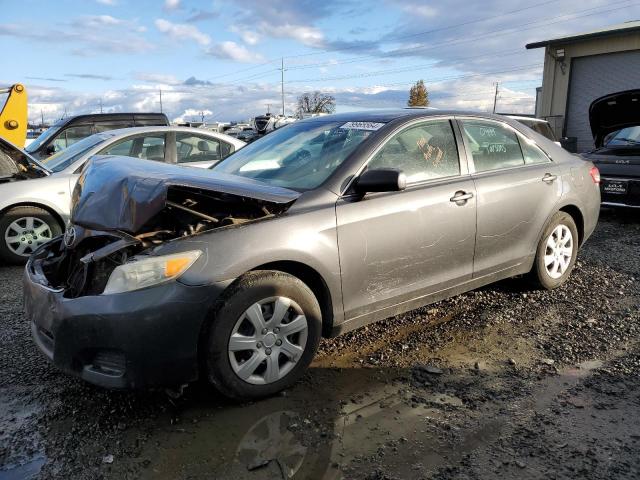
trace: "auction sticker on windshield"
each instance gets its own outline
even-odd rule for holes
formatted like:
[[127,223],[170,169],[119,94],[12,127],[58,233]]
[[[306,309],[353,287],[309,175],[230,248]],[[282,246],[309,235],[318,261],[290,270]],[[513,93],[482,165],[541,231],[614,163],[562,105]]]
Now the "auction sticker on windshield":
[[355,121],[351,121],[353,122],[348,122],[339,127],[341,129],[351,129],[360,130],[375,131],[379,129],[385,125],[384,123],[375,122]]

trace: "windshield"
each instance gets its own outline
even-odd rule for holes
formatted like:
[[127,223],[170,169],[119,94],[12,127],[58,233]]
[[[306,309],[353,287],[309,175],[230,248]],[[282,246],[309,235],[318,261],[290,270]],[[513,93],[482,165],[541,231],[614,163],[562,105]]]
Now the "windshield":
[[60,130],[60,126],[54,125],[47,129],[25,148],[25,151],[32,153],[36,151],[41,145],[45,143]]
[[608,147],[636,145],[640,144],[640,126],[634,126],[632,127],[628,127],[614,132],[608,135],[607,136],[604,141],[604,145]]
[[255,179],[271,185],[298,190],[306,190],[316,188],[334,172],[357,146],[372,134],[375,129],[379,128],[383,125],[360,122],[303,122],[288,125],[279,129],[243,148],[212,168],[216,171]]
[[53,172],[59,172],[70,166],[89,150],[111,136],[107,134],[101,133],[87,137],[75,143],[69,147],[47,158],[42,162]]

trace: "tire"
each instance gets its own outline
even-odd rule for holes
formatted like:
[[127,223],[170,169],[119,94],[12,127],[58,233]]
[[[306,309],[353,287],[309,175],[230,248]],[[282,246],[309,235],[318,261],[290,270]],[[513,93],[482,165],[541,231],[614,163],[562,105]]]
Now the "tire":
[[254,271],[246,274],[233,284],[216,305],[205,333],[204,364],[208,381],[225,396],[242,400],[255,399],[272,395],[290,386],[300,378],[314,357],[320,340],[322,321],[320,306],[314,294],[304,282],[293,276],[279,271]]
[[[36,248],[61,234],[62,228],[57,219],[47,211],[41,208],[28,206],[18,206],[10,209],[4,213],[0,219],[0,261],[11,264],[24,264]],[[22,232],[26,236],[20,236]],[[10,241],[15,238],[15,242]]]
[[[531,275],[534,282],[539,287],[550,290],[560,287],[567,281],[575,265],[578,249],[579,238],[577,228],[573,219],[568,213],[558,212],[553,216],[543,232],[538,245]],[[567,249],[570,244],[571,249],[570,254]],[[558,244],[558,234],[561,237]],[[561,246],[564,239],[564,247]],[[555,250],[552,245],[557,246]]]

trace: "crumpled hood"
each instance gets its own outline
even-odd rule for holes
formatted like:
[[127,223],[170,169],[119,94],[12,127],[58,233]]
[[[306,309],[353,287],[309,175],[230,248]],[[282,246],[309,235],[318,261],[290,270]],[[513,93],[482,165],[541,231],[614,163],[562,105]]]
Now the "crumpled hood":
[[216,172],[209,170],[184,167],[152,161],[126,157],[96,156],[91,159],[77,183],[73,194],[71,216],[72,223],[91,229],[104,231],[119,230],[135,234],[153,217],[166,207],[168,190],[172,187],[190,188],[238,197],[240,199],[251,199],[268,204],[284,205],[294,202],[301,194],[285,188],[270,186],[255,180]]
[[633,126],[640,125],[640,89],[635,89],[611,94],[598,98],[591,103],[589,110],[589,119],[593,137],[596,148],[602,147],[604,139],[608,134],[624,128]]

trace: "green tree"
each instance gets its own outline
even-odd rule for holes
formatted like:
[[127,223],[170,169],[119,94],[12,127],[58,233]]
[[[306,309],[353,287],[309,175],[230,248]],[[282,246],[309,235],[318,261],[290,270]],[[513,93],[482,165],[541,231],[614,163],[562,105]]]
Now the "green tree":
[[415,106],[424,107],[428,106],[429,104],[428,92],[426,88],[423,80],[419,80],[416,84],[411,87],[409,94],[408,106],[413,107]]

